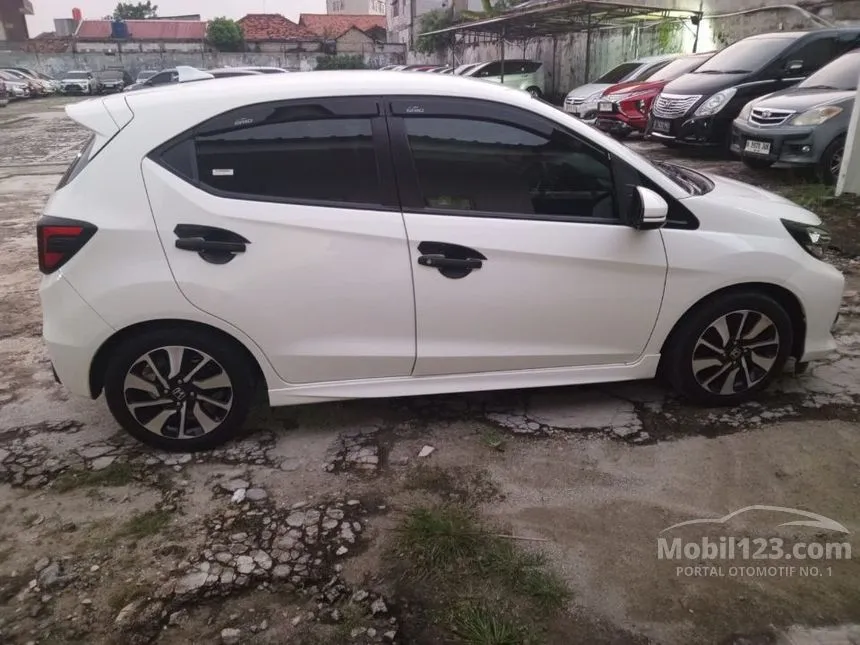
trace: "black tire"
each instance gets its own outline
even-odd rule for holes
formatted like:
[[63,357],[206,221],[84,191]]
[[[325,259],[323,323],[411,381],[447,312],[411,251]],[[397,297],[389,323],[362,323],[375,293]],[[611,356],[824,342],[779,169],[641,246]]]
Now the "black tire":
[[[240,432],[249,412],[255,394],[256,384],[255,372],[247,356],[239,347],[213,332],[184,328],[152,330],[126,340],[113,350],[106,369],[104,390],[108,405],[115,419],[128,433],[145,444],[168,451],[192,452],[214,448],[233,438]],[[162,386],[142,359],[151,352],[153,363],[166,368],[169,356],[162,347],[187,347],[180,362],[189,367],[177,373],[177,378],[201,363],[206,363],[197,373],[199,380],[179,386],[186,391],[181,399],[174,396],[178,383],[171,378]],[[135,388],[125,389],[126,377],[134,370],[134,376],[143,376],[158,392],[148,392]],[[162,400],[172,399],[170,405],[146,406],[140,410],[138,419],[129,407],[128,399],[145,403],[155,399]],[[194,436],[180,438],[175,431],[179,426],[178,411],[184,401],[188,429]],[[162,419],[159,433],[146,428],[142,423],[153,423],[143,416],[154,412],[174,415]],[[230,382],[227,387],[200,389],[197,385],[213,375],[222,380],[224,374]],[[203,422],[197,419],[197,410],[208,425],[217,420],[217,425],[205,431]],[[206,401],[196,399],[205,394]],[[201,354],[210,360],[205,362]],[[175,413],[170,406],[176,406]]]
[[[698,305],[685,316],[667,340],[661,365],[661,372],[678,393],[690,401],[704,406],[734,406],[749,400],[768,386],[783,370],[793,345],[793,330],[790,317],[783,307],[769,295],[753,292],[730,292],[715,296]],[[732,354],[738,352],[743,356],[736,365],[730,358],[721,358],[706,345],[699,345],[700,338],[716,346],[721,334],[711,326],[725,317],[731,334],[739,327],[748,335],[755,332],[762,315],[771,322],[776,335],[767,327],[753,338],[758,346],[752,359],[768,365],[767,371],[761,363],[751,362],[748,349],[738,350],[730,345]],[[731,379],[731,384],[726,395],[712,390],[722,388]],[[724,359],[727,363],[707,366],[707,361]],[[694,354],[701,367],[697,371],[693,366]],[[741,318],[743,310],[757,314]],[[770,344],[774,338],[778,339],[776,347]],[[751,386],[738,388],[745,383],[753,382]],[[749,339],[746,346],[753,344]],[[747,373],[755,378],[748,379]]]
[[542,97],[542,93],[540,89],[536,87],[529,87],[526,91],[532,96],[536,98],[540,98]]
[[619,141],[623,141],[629,137],[630,133],[629,131],[621,132],[623,131],[616,131],[608,133],[614,138]]
[[761,159],[744,156],[741,161],[748,167],[752,169],[759,170],[763,170],[771,167],[775,163],[767,159]]
[[816,167],[816,175],[821,182],[827,185],[832,185],[836,183],[838,179],[838,164],[836,162],[838,157],[840,163],[843,156],[846,140],[846,136],[840,136],[830,143],[822,155]]

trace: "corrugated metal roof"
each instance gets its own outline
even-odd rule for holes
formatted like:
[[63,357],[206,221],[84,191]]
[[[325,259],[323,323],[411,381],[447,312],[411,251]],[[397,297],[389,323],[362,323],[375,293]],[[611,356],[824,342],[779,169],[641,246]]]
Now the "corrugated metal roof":
[[[207,23],[202,21],[178,20],[127,20],[126,23],[131,39],[143,40],[199,41],[205,39]],[[78,29],[76,36],[81,39],[100,40],[110,40],[112,31],[110,20],[83,20]]]

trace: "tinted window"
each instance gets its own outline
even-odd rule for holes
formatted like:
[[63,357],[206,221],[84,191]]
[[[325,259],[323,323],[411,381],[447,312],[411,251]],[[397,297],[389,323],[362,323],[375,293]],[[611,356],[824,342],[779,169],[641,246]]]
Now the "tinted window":
[[837,54],[837,45],[834,38],[819,38],[802,46],[797,50],[788,54],[786,61],[787,65],[797,62],[803,63],[802,71],[808,73],[818,70],[832,60]]
[[178,73],[174,71],[164,71],[166,72],[161,72],[155,75],[148,80],[149,84],[154,85],[167,84],[178,80]]
[[89,136],[81,150],[67,169],[56,188],[57,191],[70,183],[84,168],[89,162],[92,151],[95,141],[95,134]]
[[142,71],[144,72],[140,72],[137,78],[140,80],[145,80],[153,77],[156,73],[157,72],[149,71]]
[[627,76],[641,67],[641,63],[630,62],[620,64],[596,80],[595,83],[608,83],[615,84],[620,82],[627,77]]
[[536,72],[541,67],[542,63],[535,61],[513,61],[505,63],[505,74],[530,74]]
[[776,36],[767,38],[750,38],[739,41],[720,51],[700,67],[695,73],[739,72],[752,72],[760,69],[785,50],[794,42],[795,38],[781,37]]
[[810,76],[797,87],[817,87],[848,90],[855,90],[858,85],[858,77],[860,77],[860,50],[856,50],[837,59]]
[[[244,120],[251,121],[246,127],[218,129],[220,119],[213,121],[214,127],[199,134],[195,140],[199,180],[204,184],[216,190],[252,198],[319,201],[379,205],[381,197],[370,118],[322,118],[311,109],[300,107],[284,108],[257,108],[264,111],[262,118],[255,118],[252,110]],[[225,117],[232,127],[237,120],[234,113]]]
[[706,57],[701,56],[699,57],[686,57],[672,61],[665,66],[647,76],[644,80],[651,81],[673,80],[696,69],[706,61]]
[[502,68],[501,62],[498,61],[490,63],[483,67],[477,70],[473,75],[477,77],[500,76]]
[[654,74],[668,65],[672,61],[668,60],[662,61],[641,66],[641,67],[633,72],[623,79],[626,82],[642,80]]
[[542,216],[594,217],[608,220],[615,217],[610,166],[604,155],[569,135],[556,130],[550,135],[495,122],[463,118],[406,118],[406,128],[424,203],[429,208],[479,212]]

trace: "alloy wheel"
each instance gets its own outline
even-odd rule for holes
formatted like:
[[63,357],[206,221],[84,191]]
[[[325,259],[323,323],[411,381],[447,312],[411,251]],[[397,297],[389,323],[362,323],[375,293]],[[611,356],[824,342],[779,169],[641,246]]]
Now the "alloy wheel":
[[776,325],[766,314],[751,310],[739,310],[725,314],[709,325],[699,337],[694,347],[692,358],[693,373],[699,386],[710,393],[727,396],[747,391],[766,378],[771,372],[778,358],[780,347],[780,335]]
[[142,427],[154,434],[172,439],[188,439],[203,436],[217,429],[227,417],[233,405],[234,391],[230,377],[220,363],[202,351],[184,346],[164,346],[147,352],[136,360],[126,374],[123,386],[125,404],[129,412]]
[[835,150],[830,159],[830,165],[829,169],[834,181],[838,178],[842,162],[844,151],[844,146]]

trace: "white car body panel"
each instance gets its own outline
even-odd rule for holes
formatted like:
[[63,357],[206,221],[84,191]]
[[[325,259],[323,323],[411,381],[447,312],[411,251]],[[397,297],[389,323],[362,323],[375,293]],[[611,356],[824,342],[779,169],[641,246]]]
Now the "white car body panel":
[[[113,142],[92,157],[85,171],[50,198],[44,214],[90,221],[100,230],[60,271],[44,277],[40,290],[45,316],[45,338],[59,378],[72,393],[90,395],[89,364],[111,335],[152,320],[200,322],[225,332],[244,346],[261,368],[273,406],[360,397],[381,397],[628,380],[654,376],[666,337],[686,310],[718,289],[736,284],[763,283],[786,289],[799,300],[807,319],[804,360],[820,358],[835,347],[830,331],[845,281],[836,269],[810,256],[786,232],[779,218],[817,225],[818,217],[782,199],[739,182],[717,179],[713,192],[693,197],[626,146],[570,116],[519,91],[449,75],[419,74],[392,75],[350,71],[297,74],[286,87],[277,74],[234,78],[229,93],[218,83],[193,83],[87,101],[70,108],[69,115]],[[206,194],[145,159],[153,148],[205,120],[244,105],[295,98],[387,94],[479,98],[529,110],[555,122],[631,164],[673,198],[682,201],[700,221],[699,229],[635,231],[617,225],[593,230],[583,224],[441,217],[226,200]],[[171,229],[195,208],[249,232],[249,254],[223,266],[206,265],[193,253],[173,254]],[[485,267],[462,280],[448,280],[415,264],[414,243],[428,235],[492,250]],[[552,299],[577,277],[568,300]],[[422,331],[433,330],[432,342],[421,345]],[[518,301],[540,310],[533,319]],[[414,272],[418,314],[410,283]],[[358,305],[361,298],[372,304],[365,310]],[[565,336],[582,329],[583,337]]]

